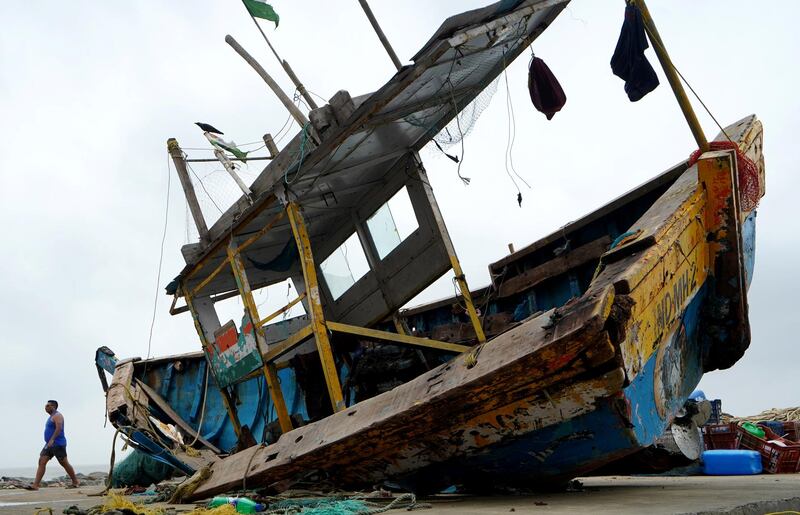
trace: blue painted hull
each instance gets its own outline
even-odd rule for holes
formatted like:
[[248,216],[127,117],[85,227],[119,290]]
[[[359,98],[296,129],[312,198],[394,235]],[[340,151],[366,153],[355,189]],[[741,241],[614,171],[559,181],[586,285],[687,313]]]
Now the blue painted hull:
[[[528,488],[553,486],[590,472],[652,445],[663,433],[699,383],[720,340],[708,337],[708,307],[716,304],[714,275],[701,275],[701,285],[679,280],[695,275],[673,268],[670,284],[665,278],[644,306],[670,307],[664,330],[673,332],[637,341],[640,348],[654,346],[641,365],[627,368],[624,383],[605,379],[617,370],[622,375],[622,361],[630,358],[621,344],[623,336],[602,325],[606,338],[616,338],[614,359],[606,358],[563,381],[555,381],[551,391],[541,388],[550,404],[540,409],[548,414],[537,413],[540,390],[529,390],[527,398],[515,398],[512,390],[490,407],[474,406],[464,421],[451,421],[452,427],[407,443],[408,449],[380,450],[381,441],[363,442],[388,456],[380,459],[364,455],[364,470],[340,474],[343,487],[387,477],[417,491],[432,491],[457,483],[479,488],[494,484],[517,485]],[[137,368],[138,378],[154,389],[179,416],[224,453],[235,453],[238,441],[213,376],[206,378],[206,362],[202,353],[155,360]],[[272,443],[280,437],[276,416],[264,378],[260,375],[232,386],[238,418],[257,442]],[[498,299],[487,311],[524,305],[528,312],[550,308],[548,302],[564,303],[547,296],[548,292],[572,288],[564,297],[581,297],[567,308],[580,313],[580,302],[596,297],[601,290],[586,290],[600,271],[595,262],[586,262],[576,271],[538,286],[534,294],[525,292],[523,298]],[[308,424],[314,400],[302,387],[292,365],[277,372],[289,413],[304,420],[297,437],[281,438],[275,447],[302,440],[305,430],[337,417],[326,417]],[[755,246],[755,212],[750,213],[741,224],[741,272],[746,286],[752,281]],[[194,470],[189,464],[177,461],[146,433],[134,428],[127,436],[144,451],[188,474]],[[571,367],[574,361],[595,359],[584,353],[593,340],[586,340],[583,348],[548,357],[539,364],[554,375]],[[689,204],[698,184],[687,171],[674,185],[652,193],[653,198],[668,204],[670,187],[684,193]],[[536,340],[515,340],[510,330],[501,337],[507,347],[536,346]],[[416,382],[432,381],[427,391],[439,383],[433,380],[452,367],[448,365],[432,369]],[[628,206],[619,209],[625,217],[638,218],[653,202],[642,202],[635,212]],[[541,339],[548,340],[547,323],[534,316],[520,326],[541,327]],[[631,250],[618,261],[624,268],[640,262],[639,250]],[[425,315],[435,325],[449,306],[415,315],[420,322]],[[348,398],[348,416],[371,410],[357,407],[352,389]],[[103,358],[98,350],[98,366],[112,373],[115,360]],[[311,466],[329,467],[334,476],[343,464],[312,461]],[[598,394],[580,390],[593,381],[607,388]],[[340,381],[347,385],[350,372],[348,366],[339,362]],[[584,233],[613,225],[605,218],[593,226],[585,226]],[[170,418],[151,403],[150,408],[159,418]],[[556,325],[560,314],[553,310],[549,328]],[[347,452],[333,456],[347,464]],[[520,401],[527,403],[516,411],[508,411]],[[434,456],[442,443],[445,447],[440,456]],[[569,405],[576,390],[580,399]],[[480,424],[485,424],[486,434],[481,434]],[[568,414],[557,414],[566,405]],[[486,394],[497,395],[491,387]],[[681,236],[690,232],[688,224]],[[593,404],[586,410],[587,398]],[[518,379],[506,377],[510,384]],[[355,432],[352,442],[360,440]],[[285,472],[287,478],[296,472]]]

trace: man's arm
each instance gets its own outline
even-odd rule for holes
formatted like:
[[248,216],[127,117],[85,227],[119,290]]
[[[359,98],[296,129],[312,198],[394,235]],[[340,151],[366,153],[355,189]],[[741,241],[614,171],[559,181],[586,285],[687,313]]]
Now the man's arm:
[[52,419],[55,425],[55,429],[50,439],[47,444],[48,448],[53,446],[54,442],[63,431],[63,416],[59,413],[58,413],[52,417]]

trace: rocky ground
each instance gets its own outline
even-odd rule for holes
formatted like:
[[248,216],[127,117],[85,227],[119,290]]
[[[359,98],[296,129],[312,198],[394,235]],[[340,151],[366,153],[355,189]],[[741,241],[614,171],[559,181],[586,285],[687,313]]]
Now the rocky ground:
[[[104,485],[108,476],[107,472],[93,472],[89,474],[76,473],[76,474],[82,486],[97,486]],[[33,483],[34,478],[30,477],[14,477],[2,476],[0,479],[0,489],[17,489]],[[70,485],[71,481],[69,477],[65,475],[48,480],[44,480],[40,483],[42,487],[64,487]]]

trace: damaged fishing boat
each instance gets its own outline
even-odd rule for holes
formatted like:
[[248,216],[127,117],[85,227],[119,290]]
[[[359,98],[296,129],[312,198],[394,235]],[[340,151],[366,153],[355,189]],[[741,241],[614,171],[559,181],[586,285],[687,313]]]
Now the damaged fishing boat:
[[[752,115],[726,128],[712,144],[653,179],[556,232],[489,265],[492,284],[470,291],[418,152],[543,32],[567,4],[563,0],[504,2],[449,18],[412,60],[375,93],[353,98],[343,90],[311,113],[309,122],[210,229],[197,224],[201,240],[182,249],[187,264],[171,287],[173,314],[190,313],[201,341],[202,352],[144,360],[119,360],[107,347],[97,350],[97,368],[106,393],[108,419],[134,447],[197,479],[191,500],[247,486],[280,490],[310,482],[360,489],[388,480],[416,491],[435,491],[453,484],[537,487],[559,484],[644,449],[682,419],[684,403],[705,372],[732,366],[750,345],[747,291],[753,273],[756,206],[764,191],[761,123]],[[337,276],[323,265],[346,242],[356,240],[362,248],[370,269],[360,278]],[[291,278],[300,295],[284,309],[265,317],[258,310],[252,292]],[[402,309],[410,300],[451,269],[460,295],[414,309]],[[417,228],[401,240],[387,204],[396,194],[408,195]],[[237,296],[245,307],[240,321],[220,322],[214,303]],[[279,314],[301,302],[307,315],[281,320]],[[175,139],[168,144],[180,172],[182,153]]]

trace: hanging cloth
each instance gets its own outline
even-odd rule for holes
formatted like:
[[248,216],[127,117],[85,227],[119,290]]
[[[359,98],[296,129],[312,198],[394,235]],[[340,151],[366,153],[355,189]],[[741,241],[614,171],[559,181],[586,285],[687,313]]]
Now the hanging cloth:
[[260,262],[246,256],[247,260],[256,268],[263,271],[268,271],[283,272],[288,271],[297,260],[298,256],[297,247],[293,238],[289,238],[289,239],[282,249],[273,259],[268,262]]
[[534,56],[531,60],[529,67],[528,87],[532,103],[537,110],[545,114],[548,120],[552,119],[555,113],[560,111],[566,103],[566,96],[560,84],[549,68],[542,59]]
[[619,39],[610,63],[613,73],[625,81],[625,90],[631,102],[636,102],[652,91],[660,84],[655,71],[645,56],[644,51],[649,47],[646,36],[644,24],[640,10],[634,4],[627,4],[625,11],[625,15]]

